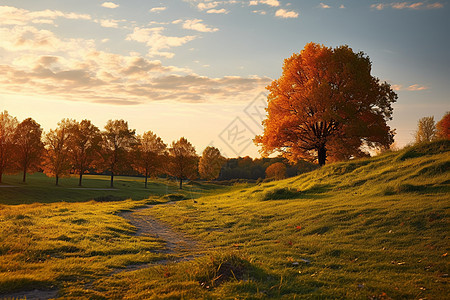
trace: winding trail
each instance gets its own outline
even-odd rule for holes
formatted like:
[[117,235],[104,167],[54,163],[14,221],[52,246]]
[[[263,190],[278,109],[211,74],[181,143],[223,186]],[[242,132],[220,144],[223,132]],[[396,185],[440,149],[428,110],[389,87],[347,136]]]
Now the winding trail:
[[[166,244],[165,249],[154,252],[160,253],[164,253],[173,255],[176,258],[175,261],[186,261],[191,260],[198,256],[203,247],[199,243],[199,242],[188,237],[182,233],[173,230],[170,226],[151,216],[140,214],[143,211],[150,209],[156,205],[145,205],[147,206],[131,211],[120,212],[118,215],[128,220],[131,225],[135,226],[137,230],[135,233],[136,236],[148,236],[157,238],[163,240]],[[151,264],[162,264],[167,262],[167,260],[160,260]],[[169,202],[165,204],[157,204],[160,205],[175,205],[175,202]]]

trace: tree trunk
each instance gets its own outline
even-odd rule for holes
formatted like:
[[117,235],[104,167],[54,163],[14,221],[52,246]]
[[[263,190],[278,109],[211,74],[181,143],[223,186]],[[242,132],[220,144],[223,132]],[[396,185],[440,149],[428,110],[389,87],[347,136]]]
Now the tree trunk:
[[82,184],[82,178],[84,171],[84,167],[85,166],[81,165],[79,177],[79,182],[78,186],[80,186],[81,188]]
[[145,178],[145,189],[147,189],[148,176],[146,173]]
[[182,189],[182,178],[180,178],[179,181],[179,188]]
[[28,168],[24,167],[23,172],[23,181],[25,184],[26,181],[26,177],[27,169]]
[[112,171],[111,174],[110,187],[113,188],[114,187],[113,184],[114,174]]
[[326,149],[324,144],[323,146],[321,146],[318,150],[318,160],[319,166],[321,166],[325,165],[326,161]]
[[0,172],[0,183],[2,183],[2,178],[3,172]]
[[58,186],[59,182],[59,177],[60,176],[56,175],[56,186]]

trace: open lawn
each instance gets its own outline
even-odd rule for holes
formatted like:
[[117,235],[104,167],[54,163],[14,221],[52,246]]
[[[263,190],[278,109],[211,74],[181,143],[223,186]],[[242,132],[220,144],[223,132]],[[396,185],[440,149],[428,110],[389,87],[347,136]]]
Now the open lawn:
[[[169,204],[162,197],[165,183],[157,181],[143,195],[133,188],[143,184],[134,180],[117,182],[123,195],[135,199],[115,202],[101,202],[55,203],[72,196],[71,185],[63,181],[61,187],[42,187],[48,201],[21,193],[19,203],[50,202],[54,203],[0,206],[0,293],[38,289],[55,291],[57,297],[69,299],[287,299],[333,298],[382,299],[449,299],[449,249],[450,167],[449,142],[436,142],[371,158],[327,165],[318,170],[287,180],[232,187],[222,187],[205,184],[191,186],[192,197]],[[164,241],[154,237],[133,235],[135,228],[116,213],[125,210],[133,210],[148,203],[157,203],[152,208],[141,210],[136,214],[156,218],[197,241],[204,248],[191,250],[200,257],[185,261],[167,262],[168,254],[160,251],[165,247]],[[14,202],[13,188],[1,188],[0,195],[10,203]],[[105,191],[82,190],[74,201]],[[125,266],[155,262],[137,270],[120,272]],[[107,179],[96,178],[91,187],[107,187]],[[174,184],[166,187],[172,193],[179,193]],[[11,176],[6,183],[19,186]],[[34,177],[30,177],[30,191],[32,195]],[[160,183],[160,193],[156,187]]]
[[80,202],[92,200],[103,201],[109,201],[130,199],[137,200],[147,199],[152,196],[162,196],[174,193],[184,195],[188,198],[196,198],[210,192],[229,189],[228,187],[210,184],[201,188],[197,185],[193,184],[187,184],[183,190],[179,190],[177,182],[166,179],[160,179],[149,181],[147,190],[144,187],[144,178],[127,176],[115,176],[114,181],[114,188],[110,188],[110,177],[105,175],[83,175],[83,187],[78,187],[78,176],[73,176],[66,178],[61,178],[58,186],[55,185],[55,179],[40,173],[27,176],[27,181],[23,184],[21,174],[15,175],[4,175],[3,182],[0,186],[0,204],[29,204],[37,202],[41,203],[66,202]]

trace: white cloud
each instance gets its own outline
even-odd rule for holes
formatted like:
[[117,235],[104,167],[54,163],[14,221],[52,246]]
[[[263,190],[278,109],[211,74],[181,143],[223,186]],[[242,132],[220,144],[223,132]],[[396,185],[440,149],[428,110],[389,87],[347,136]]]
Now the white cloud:
[[0,20],[3,25],[25,25],[31,22],[36,23],[46,23],[51,24],[51,20],[58,18],[89,20],[91,19],[91,16],[87,14],[65,13],[60,11],[54,10],[32,11],[17,8],[8,6],[0,6]]
[[268,13],[266,11],[262,10],[254,10],[251,12],[256,13],[261,15],[265,15]]
[[163,11],[167,9],[167,7],[155,7],[149,10],[151,12],[159,12]]
[[220,9],[210,9],[206,11],[207,13],[212,14],[210,13],[219,14],[226,14],[230,13],[225,9],[224,8]]
[[116,20],[102,20],[98,21],[102,27],[113,28],[118,28],[118,22],[120,21]]
[[198,4],[197,7],[198,9],[202,11],[204,10],[211,9],[217,7],[220,3],[216,1],[214,2],[203,2]]
[[172,24],[178,24],[182,22],[184,20],[180,19],[178,19],[173,21],[172,20]]
[[382,10],[389,7],[395,9],[399,10],[406,9],[420,10],[425,9],[437,9],[445,7],[442,3],[438,2],[433,3],[417,2],[396,2],[394,3],[384,3],[372,4],[370,7],[377,10]]
[[192,20],[186,20],[183,24],[183,28],[186,29],[193,30],[201,32],[215,32],[219,30],[218,28],[212,28],[202,23],[204,21],[200,19],[194,19]]
[[278,9],[275,14],[275,16],[282,18],[297,18],[299,14],[297,12],[293,11],[288,11],[284,9]]
[[166,36],[161,33],[164,31],[164,27],[147,28],[143,28],[135,27],[132,33],[127,36],[125,40],[130,40],[145,43],[149,48],[148,56],[161,56],[169,58],[173,57],[175,53],[160,50],[169,49],[175,47],[181,46],[192,40],[196,38],[196,36],[188,36],[178,37]]
[[119,5],[112,2],[103,2],[101,6],[107,8],[109,8],[113,9],[119,7]]
[[276,7],[280,6],[280,2],[277,0],[253,0],[249,2],[249,6],[254,6],[260,4],[264,4],[269,6]]
[[60,51],[74,51],[77,49],[92,48],[94,44],[94,40],[70,39],[60,39],[52,32],[48,30],[38,29],[31,26],[15,26],[12,28],[0,28],[0,35],[2,38],[0,41],[0,48],[10,51],[43,51],[53,53]]
[[321,4],[320,2],[319,7],[324,9],[331,8],[329,5],[322,3]]

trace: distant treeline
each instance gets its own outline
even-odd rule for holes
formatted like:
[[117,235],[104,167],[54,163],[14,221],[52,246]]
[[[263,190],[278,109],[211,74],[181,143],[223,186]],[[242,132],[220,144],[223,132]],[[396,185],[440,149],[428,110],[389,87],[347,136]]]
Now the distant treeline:
[[145,177],[145,187],[150,176],[170,176],[179,180],[181,189],[184,179],[226,180],[243,179],[254,180],[268,178],[280,179],[315,169],[315,165],[302,161],[290,166],[284,158],[269,158],[253,159],[249,157],[225,159],[217,148],[207,147],[199,157],[194,146],[183,137],[167,146],[153,131],[148,131],[141,135],[137,135],[135,129],[129,129],[126,120],[109,120],[102,131],[88,120],[77,121],[72,119],[62,119],[56,128],[44,133],[40,125],[30,117],[20,122],[4,110],[0,115],[0,184],[3,174],[23,173],[23,182],[25,182],[27,173],[41,171],[54,178],[57,186],[59,178],[73,174],[79,174],[79,185],[82,186],[82,178],[85,173],[106,174],[111,175],[111,187],[114,187],[114,175],[140,175]]

